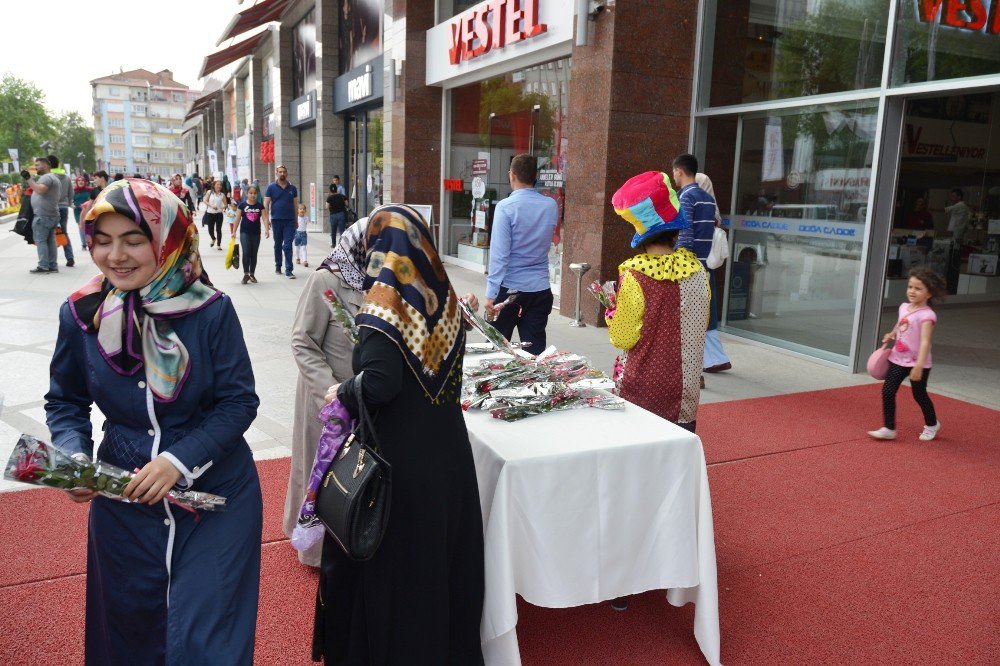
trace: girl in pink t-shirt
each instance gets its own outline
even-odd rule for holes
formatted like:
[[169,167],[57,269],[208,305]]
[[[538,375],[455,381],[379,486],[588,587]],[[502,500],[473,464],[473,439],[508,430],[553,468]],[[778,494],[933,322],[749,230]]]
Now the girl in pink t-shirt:
[[896,439],[895,418],[895,396],[902,382],[909,376],[913,397],[923,412],[925,426],[918,438],[923,441],[933,440],[939,432],[941,425],[936,416],[933,404],[927,393],[927,383],[932,364],[931,347],[932,336],[937,317],[930,305],[933,299],[942,297],[947,290],[944,281],[938,274],[926,267],[918,267],[910,271],[907,292],[907,302],[900,305],[897,325],[883,337],[883,344],[895,341],[889,357],[889,370],[882,389],[884,425],[880,429],[868,432],[869,436],[882,440]]

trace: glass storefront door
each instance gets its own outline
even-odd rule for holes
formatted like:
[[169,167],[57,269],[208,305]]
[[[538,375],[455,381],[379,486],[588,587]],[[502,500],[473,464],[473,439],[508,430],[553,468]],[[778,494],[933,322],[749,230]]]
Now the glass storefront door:
[[737,167],[737,179],[730,220],[733,251],[725,313],[725,328],[750,338],[777,344],[845,364],[850,354],[859,281],[862,277],[862,259],[878,105],[868,102],[846,104],[777,111],[743,117]]
[[367,216],[373,209],[383,203],[383,180],[384,168],[383,145],[383,110],[379,108],[357,111],[347,117],[346,127],[347,135],[347,175],[345,188],[352,208],[361,217]]
[[[537,191],[556,200],[559,207],[559,222],[553,237],[549,255],[549,278],[554,290],[558,291],[561,274],[565,173],[567,164],[568,140],[565,130],[568,112],[571,59],[567,58],[515,71],[451,90],[448,165],[445,178],[461,184],[461,188],[446,192],[442,216],[445,223],[443,248],[446,255],[456,258],[469,267],[486,269],[493,211],[497,203],[511,193],[507,168],[515,155],[526,153],[537,157],[538,169]],[[481,196],[473,190],[478,179],[485,187]]]

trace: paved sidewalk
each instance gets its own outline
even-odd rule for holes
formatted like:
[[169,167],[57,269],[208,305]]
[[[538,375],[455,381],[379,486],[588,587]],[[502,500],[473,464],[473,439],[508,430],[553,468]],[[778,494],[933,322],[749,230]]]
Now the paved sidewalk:
[[[11,222],[0,222],[0,390],[6,403],[0,417],[0,460],[5,460],[19,433],[26,432],[47,439],[42,399],[48,387],[48,365],[57,335],[58,308],[69,294],[97,271],[86,252],[76,248],[76,268],[66,268],[61,258],[59,274],[35,276],[27,273],[35,264],[35,249],[10,232]],[[297,369],[290,352],[290,326],[305,274],[316,267],[330,249],[326,234],[310,234],[310,268],[297,267],[295,281],[274,274],[272,242],[265,240],[261,248],[257,285],[240,285],[242,272],[222,269],[223,252],[209,249],[203,260],[215,284],[231,296],[242,321],[261,399],[259,414],[247,438],[258,460],[289,455]],[[706,376],[707,386],[701,397],[705,403],[861,384],[872,380],[723,336],[734,366],[733,371]],[[570,319],[554,314],[548,326],[550,344],[587,355],[597,366],[610,373],[616,353],[607,340],[606,329],[569,327]],[[460,295],[472,290],[483,299],[483,276],[451,266],[448,271]],[[94,413],[95,432],[99,431],[102,416]],[[79,237],[74,227],[67,234],[75,243]],[[11,484],[0,482],[0,490],[9,489]]]

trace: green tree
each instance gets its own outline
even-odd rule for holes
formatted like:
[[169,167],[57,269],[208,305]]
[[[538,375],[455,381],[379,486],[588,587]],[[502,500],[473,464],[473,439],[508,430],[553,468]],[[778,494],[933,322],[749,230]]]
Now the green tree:
[[7,159],[6,148],[15,148],[19,150],[21,164],[29,164],[32,158],[43,153],[41,146],[43,141],[52,141],[55,136],[53,120],[44,105],[44,94],[32,83],[6,73],[0,81],[0,151],[3,159]]
[[56,138],[53,142],[55,152],[63,162],[68,162],[73,166],[89,171],[96,170],[95,160],[94,139],[93,129],[86,125],[81,115],[77,112],[64,112],[55,119]]

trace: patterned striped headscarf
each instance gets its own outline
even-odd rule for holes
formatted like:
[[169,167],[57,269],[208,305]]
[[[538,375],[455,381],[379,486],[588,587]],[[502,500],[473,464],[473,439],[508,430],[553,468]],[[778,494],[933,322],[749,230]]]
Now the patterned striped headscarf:
[[138,290],[119,291],[102,275],[97,276],[68,298],[70,307],[79,325],[86,331],[97,335],[99,348],[106,361],[119,374],[131,376],[144,367],[148,385],[159,402],[170,402],[176,398],[190,371],[188,352],[170,324],[172,320],[202,309],[221,295],[209,282],[198,252],[198,233],[186,207],[168,189],[147,180],[131,178],[112,183],[100,193],[85,216],[85,234],[88,246],[92,248],[95,223],[103,213],[118,213],[132,220],[152,242],[158,270],[150,283]]
[[396,343],[427,395],[434,401],[439,397],[456,362],[461,356],[462,317],[456,296],[434,244],[427,223],[417,211],[406,205],[385,205],[374,210],[369,217],[367,237],[368,256],[364,286],[366,297],[356,317],[357,325],[381,331]]

